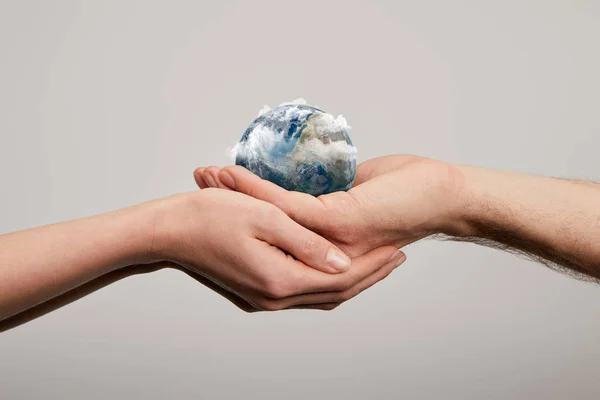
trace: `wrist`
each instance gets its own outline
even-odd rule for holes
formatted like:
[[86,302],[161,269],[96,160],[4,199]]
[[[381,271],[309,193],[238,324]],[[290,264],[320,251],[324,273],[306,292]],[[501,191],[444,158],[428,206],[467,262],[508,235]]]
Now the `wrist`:
[[155,231],[156,206],[153,202],[149,202],[129,207],[100,216],[99,217],[104,220],[116,244],[114,247],[116,250],[115,258],[117,261],[113,270],[122,267],[142,264],[146,264],[162,260],[158,258],[154,248]]
[[[441,233],[451,236],[460,237],[475,237],[479,235],[481,226],[492,222],[486,222],[486,219],[492,218],[494,214],[500,213],[495,204],[491,200],[496,195],[492,192],[504,190],[501,187],[502,183],[501,176],[494,176],[495,171],[483,168],[464,165],[455,165],[454,167],[461,178],[460,180],[461,184],[457,191],[455,201],[452,209]],[[494,182],[492,186],[488,186],[489,182]]]
[[[428,178],[426,184],[429,192],[428,196],[435,201],[428,207],[432,208],[430,215],[433,216],[423,228],[423,232],[420,236],[426,236],[440,234],[451,236],[462,236],[468,231],[469,211],[473,206],[475,200],[471,186],[473,185],[471,171],[465,166],[432,160],[424,160],[423,167],[433,168],[424,175]],[[426,207],[428,203],[421,206]]]
[[[190,223],[200,224],[202,219],[198,212],[199,209],[205,208],[203,204],[206,197],[205,191],[176,194],[148,203],[149,213],[147,219],[151,220],[151,237],[148,241],[144,252],[145,256],[144,263],[164,261],[178,263],[185,263],[186,261],[180,250],[184,247],[184,242],[190,240]],[[199,239],[197,234],[193,246],[200,246]]]

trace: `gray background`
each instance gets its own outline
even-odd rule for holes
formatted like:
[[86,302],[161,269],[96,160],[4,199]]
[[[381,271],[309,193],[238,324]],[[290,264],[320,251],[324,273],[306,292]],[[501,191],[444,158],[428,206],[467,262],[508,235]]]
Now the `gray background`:
[[[304,1],[162,1],[14,1],[0,1],[0,232],[6,232],[99,213],[177,192],[195,190],[191,172],[196,166],[228,164],[227,148],[233,145],[264,104],[273,105],[301,97],[349,120],[361,160],[389,153],[412,153],[450,161],[553,176],[599,179],[600,110],[600,4],[594,1]],[[464,244],[425,241],[406,248],[409,260],[387,280],[333,312],[299,311],[248,315],[177,271],[163,271],[122,281],[30,323],[0,335],[0,395],[1,399],[228,398],[285,399],[319,398],[588,399],[600,397],[600,288],[561,276],[538,265],[495,250]]]

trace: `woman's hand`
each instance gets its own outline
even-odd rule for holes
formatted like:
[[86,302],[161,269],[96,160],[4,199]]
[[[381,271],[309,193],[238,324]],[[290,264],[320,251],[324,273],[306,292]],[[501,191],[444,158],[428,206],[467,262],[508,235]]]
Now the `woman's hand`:
[[[236,192],[212,189],[172,196],[100,215],[12,233],[0,235],[0,321],[5,320],[8,327],[42,314],[113,281],[134,274],[167,267],[178,268],[247,311],[262,310],[277,310],[296,307],[331,309],[382,279],[404,261],[404,254],[393,247],[382,247],[352,261],[333,244],[295,222],[273,205]],[[19,318],[18,314],[31,309],[32,313]],[[47,307],[41,305],[52,299],[58,299]],[[15,316],[10,322],[5,319]]]
[[372,249],[386,245],[401,247],[432,234],[443,232],[458,208],[458,195],[462,187],[461,173],[448,164],[415,156],[397,155],[373,159],[358,165],[355,186],[349,192],[338,192],[318,197],[296,192],[290,192],[258,177],[242,167],[236,166],[221,169],[217,167],[199,168],[194,175],[199,187],[215,187],[234,190],[271,203],[275,205],[300,224],[330,240],[352,257],[364,254]]
[[[311,308],[332,309],[384,278],[405,260],[404,254],[391,246],[381,247],[351,261],[336,246],[290,219],[283,211],[270,204],[239,193],[214,189],[174,196],[158,201],[155,206],[155,240],[149,254],[151,260],[167,260],[181,265],[193,274],[199,274],[213,283],[212,288],[224,295],[241,308],[247,310],[279,310],[289,308]],[[226,294],[233,293],[234,299]],[[253,307],[245,307],[244,302]]]

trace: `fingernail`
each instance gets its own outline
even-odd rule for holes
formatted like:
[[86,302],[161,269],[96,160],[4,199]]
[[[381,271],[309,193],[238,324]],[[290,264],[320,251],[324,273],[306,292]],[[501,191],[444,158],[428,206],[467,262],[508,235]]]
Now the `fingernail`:
[[224,170],[220,172],[219,177],[220,181],[225,185],[232,189],[235,189],[235,181],[229,172],[228,172]]
[[406,255],[400,250],[402,249],[398,249],[390,258],[388,262],[389,263],[395,261],[399,262],[398,263],[397,265],[400,265],[406,259]]
[[396,263],[396,267],[398,267],[403,264],[406,260],[406,258],[407,258],[405,254],[403,254],[398,260]]
[[203,176],[207,184],[211,187],[217,187],[216,181],[214,179],[210,173],[206,172],[204,172]]
[[342,272],[348,270],[351,264],[351,259],[346,255],[337,249],[331,248],[327,254],[326,261],[328,265],[337,271]]
[[203,185],[202,180],[203,182],[203,176],[204,168],[199,168],[194,171],[194,178],[198,186],[202,187]]

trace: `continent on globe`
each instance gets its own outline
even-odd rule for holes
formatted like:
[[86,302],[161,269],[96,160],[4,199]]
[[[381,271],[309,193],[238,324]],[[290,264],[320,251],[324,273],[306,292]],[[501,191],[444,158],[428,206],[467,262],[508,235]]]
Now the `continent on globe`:
[[333,192],[349,190],[353,185],[356,175],[356,151],[347,132],[347,123],[341,116],[337,118],[315,107],[303,104],[285,104],[263,113],[249,126],[234,149],[236,164],[243,166],[262,178],[270,181],[288,190],[308,193],[316,196]]

